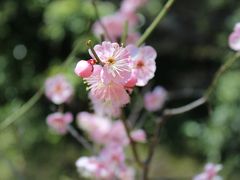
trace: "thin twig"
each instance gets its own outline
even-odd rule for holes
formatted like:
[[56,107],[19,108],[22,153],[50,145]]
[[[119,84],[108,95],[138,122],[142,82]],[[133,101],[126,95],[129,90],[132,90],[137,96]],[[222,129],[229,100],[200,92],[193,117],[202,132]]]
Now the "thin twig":
[[155,147],[157,146],[158,142],[158,136],[161,128],[165,121],[165,119],[161,118],[159,119],[158,119],[157,123],[157,127],[155,129],[152,140],[149,146],[149,149],[147,157],[144,163],[143,172],[143,180],[147,180],[148,179],[148,175],[150,167],[150,163],[152,159],[156,148]]
[[92,5],[93,5],[96,17],[100,25],[105,33],[106,36],[108,40],[112,42],[111,36],[110,35],[107,29],[102,21],[100,17],[100,12],[99,14],[98,8],[96,2],[96,0],[92,0]]
[[87,141],[87,140],[78,133],[73,126],[69,125],[68,126],[68,131],[81,145],[86,149],[93,153],[95,153],[94,149],[93,148]]
[[98,62],[99,63],[101,64],[102,62],[98,56],[95,50],[94,49],[93,45],[91,40],[88,40],[86,44],[87,44],[87,45],[91,51],[95,58]]
[[215,75],[211,84],[207,90],[204,96],[205,96],[207,100],[211,95],[221,75],[232,66],[235,62],[240,56],[240,52],[237,53],[236,52],[234,56],[233,56],[224,63],[219,69]]
[[43,88],[40,88],[35,95],[30,98],[26,103],[21,106],[19,110],[7,117],[0,125],[0,130],[2,130],[6,128],[11,124],[18,118],[19,118],[23,115],[29,110],[30,110],[33,105],[36,104],[36,103],[41,97],[43,93]]
[[164,5],[163,10],[162,8],[157,16],[151,24],[145,31],[138,41],[137,41],[136,45],[139,46],[141,46],[152,32],[156,27],[159,23],[169,10],[170,8],[173,4],[175,0],[168,0],[166,4]]
[[140,159],[137,149],[135,141],[133,140],[130,134],[130,129],[128,124],[127,121],[122,118],[121,119],[124,125],[128,138],[130,142],[130,144],[134,158],[136,162],[139,167],[142,167],[143,165]]
[[[39,101],[42,96],[44,91],[44,87],[42,85],[39,90],[25,103],[16,111],[1,122],[0,126],[0,130],[2,130],[6,128],[18,119],[27,112]],[[75,57],[78,51],[80,42],[79,40],[75,46],[64,62],[60,65],[63,67],[67,66]]]
[[186,105],[176,108],[169,109],[165,109],[163,112],[163,116],[172,116],[185,113],[186,112],[190,111],[195,108],[200,106],[205,103],[207,99],[204,97],[202,97]]
[[149,169],[150,167],[150,163],[154,154],[156,146],[157,146],[159,137],[158,137],[160,130],[163,125],[167,120],[169,118],[172,116],[178,115],[192,110],[204,104],[209,98],[213,92],[214,89],[218,81],[222,74],[228,70],[240,56],[240,53],[236,53],[236,54],[227,60],[219,69],[216,73],[214,77],[212,82],[204,95],[200,98],[186,105],[177,108],[167,109],[163,110],[163,112],[162,116],[158,122],[157,120],[157,125],[154,133],[152,142],[151,142],[148,154],[146,159],[144,163],[143,172],[143,180],[148,180]]

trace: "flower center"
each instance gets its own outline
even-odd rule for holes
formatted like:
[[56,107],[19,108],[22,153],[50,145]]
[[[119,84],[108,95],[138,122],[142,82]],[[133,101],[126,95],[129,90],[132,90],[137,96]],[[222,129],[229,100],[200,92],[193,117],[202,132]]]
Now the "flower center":
[[62,86],[59,84],[58,83],[55,87],[54,92],[57,93],[61,93],[62,90]]
[[140,69],[141,68],[144,66],[144,62],[141,60],[139,60],[136,64],[136,68]]
[[109,65],[111,65],[115,64],[116,60],[112,57],[111,57],[109,58],[108,59],[106,63]]

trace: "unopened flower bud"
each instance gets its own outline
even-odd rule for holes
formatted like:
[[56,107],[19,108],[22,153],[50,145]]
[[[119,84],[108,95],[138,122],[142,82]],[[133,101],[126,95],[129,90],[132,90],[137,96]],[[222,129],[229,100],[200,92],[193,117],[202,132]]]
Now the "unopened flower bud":
[[91,76],[91,75],[93,72],[93,67],[92,62],[83,60],[80,60],[77,64],[75,68],[75,72],[77,76],[79,76],[83,78],[87,78],[87,77]]

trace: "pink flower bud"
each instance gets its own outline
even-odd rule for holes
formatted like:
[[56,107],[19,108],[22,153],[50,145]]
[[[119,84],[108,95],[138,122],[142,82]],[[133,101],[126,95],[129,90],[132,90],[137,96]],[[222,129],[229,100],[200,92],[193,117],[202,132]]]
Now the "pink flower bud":
[[137,81],[137,78],[135,74],[133,73],[132,73],[130,78],[129,78],[124,86],[127,88],[132,88],[136,85]]
[[140,129],[136,130],[135,130],[131,132],[131,136],[134,141],[138,142],[142,142],[142,143],[146,142],[146,135],[144,130]]
[[75,68],[75,72],[77,76],[84,78],[86,78],[90,76],[91,76],[91,75],[93,72],[93,68],[92,61],[90,61],[80,60],[77,64]]

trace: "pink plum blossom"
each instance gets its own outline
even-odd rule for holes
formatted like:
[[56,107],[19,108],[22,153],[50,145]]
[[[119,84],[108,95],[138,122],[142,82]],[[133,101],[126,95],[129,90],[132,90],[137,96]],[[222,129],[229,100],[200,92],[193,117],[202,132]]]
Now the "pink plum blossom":
[[230,34],[229,39],[229,44],[230,48],[236,51],[240,51],[240,23],[237,23],[234,28],[234,31]]
[[72,114],[70,113],[65,113],[65,114],[58,112],[51,114],[47,116],[47,122],[48,126],[56,132],[56,133],[61,134],[66,134],[67,132],[67,126],[72,122],[73,118]]
[[79,172],[82,176],[95,179],[104,180],[111,180],[115,179],[124,180],[134,180],[135,173],[133,169],[130,168],[125,165],[125,155],[122,147],[118,145],[114,144],[116,145],[108,145],[104,147],[101,151],[98,156],[86,157],[81,157],[76,161],[76,165]]
[[125,166],[126,167],[121,168],[119,174],[119,179],[124,180],[135,180],[135,170],[133,168]]
[[156,86],[152,92],[147,92],[144,96],[144,104],[145,108],[149,111],[156,111],[160,109],[161,109],[165,102],[167,97],[167,93],[165,89],[160,86]]
[[75,68],[75,70],[74,70],[76,75],[81,77],[84,78],[89,77],[93,72],[93,66],[89,61],[81,60],[77,63],[77,64]]
[[[104,83],[108,83],[112,81],[116,82],[117,83],[123,83],[129,78],[131,74],[131,70],[129,64],[130,60],[130,56],[128,51],[126,48],[122,47],[117,43],[113,43],[105,41],[100,45],[95,45],[94,49],[96,52],[101,61],[104,65],[101,71],[101,78]],[[93,54],[89,51],[91,56],[94,58]]]
[[106,140],[107,138],[107,143],[110,144],[117,144],[123,146],[125,146],[129,144],[129,140],[128,138],[123,124],[122,121],[118,120],[119,121],[115,121],[112,125],[111,129],[108,134]]
[[194,180],[222,180],[222,177],[218,176],[218,172],[222,169],[222,165],[220,164],[207,163],[204,168],[204,172],[203,172],[200,174],[196,175],[193,179]]
[[127,37],[126,42],[127,45],[134,44],[137,42],[140,37],[140,33],[136,32],[132,32],[134,33],[129,33]]
[[[95,22],[93,26],[93,31],[96,36],[104,35],[105,39],[106,40],[116,42],[118,38],[120,38],[122,34],[124,29],[124,25],[126,21],[128,22],[129,32],[129,33],[133,31],[139,20],[138,16],[133,12],[124,12],[118,11],[120,12],[117,12],[112,15],[105,16],[100,19],[101,23],[98,21]],[[102,23],[103,24],[107,31],[108,35],[106,33],[101,24]]]
[[143,143],[146,142],[146,135],[145,131],[141,129],[137,129],[137,130],[132,131],[130,135],[131,135],[131,137],[134,141]]
[[137,81],[137,78],[135,74],[136,73],[132,73],[130,77],[127,81],[124,86],[126,88],[132,88],[136,85]]
[[92,93],[89,93],[89,97],[92,103],[92,107],[96,115],[101,116],[112,117],[116,118],[120,116],[121,114],[121,107],[117,106],[114,106],[114,103],[109,102],[97,99]]
[[126,104],[129,103],[130,99],[129,95],[127,93],[122,84],[111,81],[107,83],[102,82],[100,75],[102,71],[103,68],[99,65],[94,65],[94,69],[93,73],[89,78],[85,78],[86,82],[88,83],[91,95],[98,99],[106,103],[109,103],[111,106],[116,107],[122,107]]
[[139,48],[133,45],[129,45],[126,47],[130,53],[131,58],[133,71],[135,74],[137,78],[137,82],[136,85],[139,86],[145,86],[148,82],[148,81],[154,77],[154,74],[156,70],[156,65],[155,60],[157,56],[155,49],[150,46],[143,46]]
[[107,177],[109,173],[107,171],[104,167],[105,166],[101,166],[97,158],[95,157],[87,157],[83,156],[85,157],[80,157],[76,162],[76,166],[78,171],[83,177],[90,178],[100,178]]
[[132,12],[136,11],[136,10],[144,5],[146,5],[144,4],[148,1],[146,0],[123,0],[121,6],[121,11],[124,12]]
[[114,171],[114,168],[120,166],[124,164],[125,159],[124,150],[123,152],[123,147],[118,144],[108,144],[110,145],[106,145],[105,148],[103,148],[99,156],[100,159],[108,164],[112,164],[111,165]]
[[93,30],[94,34],[99,35],[97,36],[104,35],[105,35],[105,39],[111,41],[116,41],[118,37],[120,37],[123,31],[124,25],[124,20],[121,15],[122,14],[117,13],[115,14],[106,16],[101,18],[101,24],[102,22],[107,31],[111,39],[107,39],[110,38],[106,35],[104,30],[101,25],[99,21],[95,22],[93,26]]
[[105,144],[106,142],[106,138],[107,138],[112,126],[111,122],[109,119],[86,112],[79,112],[77,116],[77,122],[79,127],[87,132],[92,140],[96,143],[101,144]]
[[73,88],[71,84],[69,82],[65,77],[65,76],[60,74],[55,76],[54,76],[47,79],[45,83],[45,93],[46,97],[54,103],[58,105],[66,102],[70,99],[73,94]]

